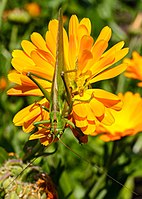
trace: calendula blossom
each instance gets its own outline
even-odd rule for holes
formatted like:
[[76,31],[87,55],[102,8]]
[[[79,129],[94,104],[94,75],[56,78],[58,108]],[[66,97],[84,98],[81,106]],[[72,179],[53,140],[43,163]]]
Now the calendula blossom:
[[130,59],[131,58],[126,58],[124,59],[124,63],[128,64],[127,71],[126,69],[125,75],[126,77],[136,79],[141,81],[141,82],[138,83],[138,86],[141,87],[142,87],[142,61],[142,57],[138,52],[134,51],[132,54],[132,58]]
[[97,127],[96,134],[102,134],[100,137],[101,139],[105,141],[109,141],[118,140],[125,136],[129,136],[134,135],[142,131],[142,99],[139,93],[134,94],[131,92],[126,92],[123,96],[122,92],[117,95],[123,100],[123,105],[122,109],[118,112],[111,110],[112,113],[115,119],[115,122],[110,126],[106,126],[108,125],[101,124]]
[[35,3],[37,2],[33,2],[31,3],[27,3],[25,6],[25,8],[32,17],[36,17],[40,15],[41,11],[41,9],[39,5],[40,4]]
[[[83,18],[79,23],[77,16],[74,15],[70,17],[68,35],[64,28],[63,32],[64,52],[64,62],[66,70],[73,72],[67,73],[68,79],[67,83],[71,91],[73,102],[72,112],[69,116],[70,120],[74,122],[77,127],[82,131],[84,135],[94,135],[96,131],[96,127],[99,122],[110,125],[114,122],[114,118],[110,110],[113,109],[117,111],[121,110],[122,102],[118,96],[101,89],[92,89],[90,84],[103,80],[112,78],[123,72],[128,65],[124,63],[117,65],[119,66],[112,67],[115,63],[122,59],[128,52],[128,48],[123,48],[125,42],[121,41],[106,51],[111,35],[111,29],[107,26],[102,29],[96,41],[90,36],[91,30],[91,24],[89,18]],[[33,73],[42,78],[34,77],[46,90],[51,91],[52,80],[56,61],[56,45],[58,26],[58,20],[50,20],[47,33],[46,31],[45,41],[42,36],[35,32],[31,35],[31,42],[26,40],[21,43],[23,50],[14,50],[12,54],[13,57],[12,62],[14,69],[8,76],[10,81],[15,82],[16,86],[8,91],[8,95],[17,95],[24,96],[28,95],[39,96],[43,96],[41,91],[34,82],[33,82],[27,77],[27,73],[29,72]],[[49,113],[42,109],[43,104],[50,105],[45,98],[44,99],[25,108],[15,115],[13,122],[18,126],[23,126],[23,130],[26,132],[30,132],[34,127],[33,123],[36,121],[40,121],[44,119],[49,120]],[[52,140],[52,134],[49,142],[46,135],[50,133],[49,129],[44,129],[42,128],[31,136],[30,139],[40,138],[42,143],[46,145]]]

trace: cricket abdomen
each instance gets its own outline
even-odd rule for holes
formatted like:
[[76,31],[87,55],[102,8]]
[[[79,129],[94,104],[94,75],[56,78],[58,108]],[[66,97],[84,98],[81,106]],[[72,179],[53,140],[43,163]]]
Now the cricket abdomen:
[[65,128],[65,124],[66,124],[64,119],[60,113],[61,112],[56,111],[52,111],[50,114],[50,122],[51,124],[50,129],[51,133],[53,133],[56,137],[60,137],[62,134]]

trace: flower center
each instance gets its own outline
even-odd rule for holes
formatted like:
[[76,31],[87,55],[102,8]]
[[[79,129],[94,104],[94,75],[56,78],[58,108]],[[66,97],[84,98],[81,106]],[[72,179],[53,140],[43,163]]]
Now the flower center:
[[84,93],[84,90],[88,89],[87,88],[85,84],[86,84],[86,80],[85,76],[81,76],[81,74],[79,77],[74,80],[70,81],[70,86],[72,93],[73,98],[75,95],[80,95],[78,96],[82,97]]

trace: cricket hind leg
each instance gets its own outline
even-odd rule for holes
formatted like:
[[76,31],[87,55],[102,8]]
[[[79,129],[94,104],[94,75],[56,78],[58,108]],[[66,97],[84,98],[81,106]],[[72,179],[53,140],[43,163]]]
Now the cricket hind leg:
[[34,122],[33,124],[36,128],[40,127],[44,128],[48,130],[49,130],[51,129],[44,125],[45,124],[50,124],[50,120],[42,120],[40,121]]
[[50,93],[44,88],[43,88],[41,84],[37,82],[37,80],[33,77],[39,77],[37,78],[42,79],[48,81],[48,80],[37,75],[30,72],[28,72],[27,75],[38,87],[41,91],[47,100],[50,101]]
[[61,74],[60,74],[65,87],[66,93],[67,94],[66,99],[69,106],[68,114],[69,113],[72,111],[73,100],[72,102],[72,95],[71,88],[68,87],[65,77],[65,74],[68,73],[76,72],[77,71],[76,67],[75,69],[66,71],[62,71]]

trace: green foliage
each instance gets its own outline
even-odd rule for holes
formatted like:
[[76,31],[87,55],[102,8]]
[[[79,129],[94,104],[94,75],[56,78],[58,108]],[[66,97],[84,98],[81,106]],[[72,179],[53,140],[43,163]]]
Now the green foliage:
[[[35,0],[41,7],[41,12],[39,16],[35,17],[30,17],[23,22],[21,18],[19,21],[7,17],[8,11],[17,8],[24,9],[25,4],[31,2],[28,0],[19,0],[15,1],[7,0],[1,0],[0,5],[0,78],[5,77],[7,84],[6,88],[0,91],[0,167],[9,158],[8,153],[13,152],[20,158],[30,161],[35,157],[38,157],[33,163],[51,176],[58,189],[59,198],[66,199],[111,199],[131,199],[133,194],[132,192],[135,188],[134,179],[137,177],[142,178],[142,165],[141,156],[142,146],[141,144],[142,138],[141,134],[114,142],[105,143],[96,137],[89,138],[88,144],[83,145],[79,145],[68,128],[62,138],[62,139],[70,148],[82,157],[78,157],[74,152],[68,150],[61,142],[53,144],[46,149],[41,148],[37,153],[29,153],[38,145],[32,142],[25,144],[28,140],[28,135],[22,132],[21,128],[15,127],[12,122],[13,116],[22,108],[35,101],[34,97],[15,97],[7,96],[6,92],[11,85],[7,78],[8,71],[12,70],[11,61],[11,54],[14,49],[21,48],[20,44],[23,39],[29,39],[31,33],[35,31],[40,33],[44,36],[46,32],[49,20],[53,18],[57,18],[58,9],[62,6],[65,14],[68,18],[73,14],[77,14],[80,19],[84,17],[89,17],[92,23],[92,36],[96,38],[100,31],[105,25],[109,25],[113,30],[113,37],[110,43],[110,46],[121,40],[126,40],[126,46],[130,47],[130,57],[132,51],[136,50],[141,53],[142,51],[142,37],[141,32],[134,33],[130,28],[131,23],[133,22],[138,12],[142,9],[142,4],[141,0],[124,0],[80,0],[82,1],[66,0],[55,1],[49,0],[45,1]],[[141,89],[137,88],[136,81],[129,80],[122,75],[117,78],[99,83],[94,86],[104,88],[115,93],[124,92],[128,90],[142,93]],[[116,180],[126,186],[122,186],[114,180]],[[85,161],[86,159],[90,164]],[[16,198],[17,196],[10,197]]]

